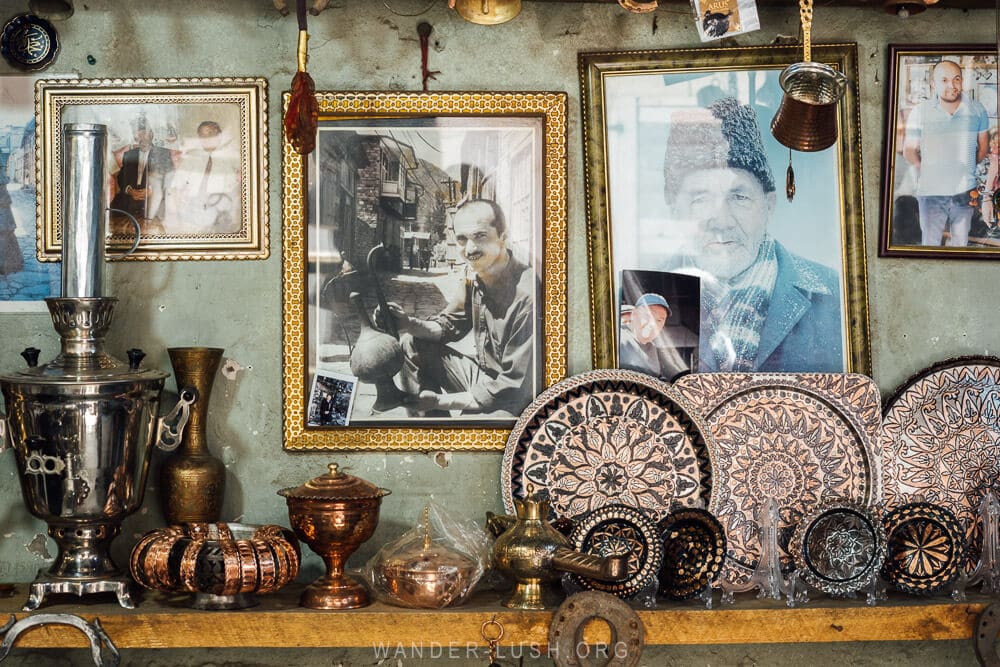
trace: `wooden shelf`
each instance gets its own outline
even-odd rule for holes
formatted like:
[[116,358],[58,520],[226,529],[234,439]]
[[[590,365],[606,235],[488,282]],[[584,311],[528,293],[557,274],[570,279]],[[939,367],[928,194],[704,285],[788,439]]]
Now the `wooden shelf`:
[[[402,609],[379,603],[357,610],[336,612],[309,610],[296,606],[301,586],[294,586],[276,595],[261,597],[261,605],[247,610],[222,612],[195,611],[184,606],[185,598],[148,594],[134,610],[122,609],[109,599],[56,596],[35,613],[71,613],[91,621],[96,616],[117,648],[266,647],[270,648],[369,647],[375,645],[436,646],[482,644],[481,624],[495,617],[505,628],[502,645],[546,646],[551,612],[515,611],[501,607],[499,593],[482,593],[460,608],[433,611]],[[946,599],[897,598],[871,608],[859,600],[842,601],[819,599],[792,610],[782,603],[743,596],[733,605],[721,605],[711,611],[697,604],[662,603],[657,610],[638,610],[646,629],[646,643],[667,645],[877,641],[949,640],[971,638],[978,615],[993,600],[984,595],[970,595],[968,602],[956,603]],[[27,631],[18,641],[17,647],[86,647],[86,639],[77,630],[62,626],[48,626]],[[26,597],[27,586],[19,585],[13,597],[0,600],[0,616],[27,616],[19,610]],[[607,641],[597,634],[587,641]]]

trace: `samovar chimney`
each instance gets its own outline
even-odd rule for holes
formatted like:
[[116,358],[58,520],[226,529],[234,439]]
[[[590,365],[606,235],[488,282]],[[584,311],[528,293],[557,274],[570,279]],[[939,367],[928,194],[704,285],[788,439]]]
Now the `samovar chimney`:
[[68,298],[105,296],[105,246],[107,191],[104,183],[107,149],[107,126],[97,124],[65,124],[63,135],[64,149],[62,167],[63,207],[61,297]]

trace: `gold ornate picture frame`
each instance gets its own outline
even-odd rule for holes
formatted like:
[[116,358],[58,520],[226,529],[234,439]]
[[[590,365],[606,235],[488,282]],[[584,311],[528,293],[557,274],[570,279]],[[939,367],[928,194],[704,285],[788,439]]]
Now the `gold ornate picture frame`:
[[109,248],[126,249],[132,245],[136,230],[122,211],[136,217],[142,232],[137,250],[124,259],[132,260],[197,260],[264,259],[269,255],[267,124],[267,84],[264,78],[229,78],[179,79],[119,79],[41,80],[36,84],[35,107],[38,126],[37,254],[41,261],[61,260],[62,126],[71,123],[105,124],[108,131],[107,182],[111,212]]
[[[801,47],[704,48],[650,51],[581,53],[578,60],[582,91],[591,301],[592,355],[595,368],[618,365],[619,325],[629,313],[616,313],[623,269],[697,274],[701,281],[701,332],[698,370],[871,372],[861,168],[856,44],[814,45],[812,58],[843,71],[851,83],[838,108],[839,141],[824,151],[793,154],[770,135],[770,123],[783,97],[777,77],[785,67],[802,59]],[[793,189],[786,184],[789,168],[795,173]],[[747,193],[733,184],[746,181]]]
[[518,415],[542,389],[565,377],[566,365],[566,93],[427,93],[317,92],[320,113],[315,151],[304,158],[285,140],[283,147],[283,365],[284,445],[285,449],[398,450],[501,450]]

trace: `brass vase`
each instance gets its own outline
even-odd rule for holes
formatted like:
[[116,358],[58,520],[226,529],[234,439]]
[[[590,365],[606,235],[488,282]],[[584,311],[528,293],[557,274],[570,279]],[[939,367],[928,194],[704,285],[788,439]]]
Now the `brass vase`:
[[192,409],[188,426],[181,443],[174,455],[165,461],[161,471],[160,484],[160,498],[163,512],[169,526],[184,523],[214,523],[220,520],[225,487],[225,468],[222,462],[208,451],[206,437],[206,420],[212,387],[224,350],[220,348],[196,347],[181,347],[167,349],[178,386],[193,386],[200,395]]

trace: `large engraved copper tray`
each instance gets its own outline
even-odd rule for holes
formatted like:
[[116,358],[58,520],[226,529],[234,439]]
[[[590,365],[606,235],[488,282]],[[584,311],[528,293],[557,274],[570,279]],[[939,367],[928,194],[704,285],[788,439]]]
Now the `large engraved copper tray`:
[[881,454],[879,448],[880,394],[872,379],[858,374],[760,374],[714,373],[688,375],[677,380],[673,387],[705,417],[715,448],[713,452],[713,488],[709,509],[727,530],[727,561],[721,577],[733,583],[745,583],[752,574],[759,560],[760,544],[757,517],[767,497],[775,497],[780,507],[779,541],[783,566],[790,570],[793,564],[787,549],[792,531],[805,513],[832,499],[849,499],[869,506],[879,499]]
[[978,506],[988,486],[1000,476],[1000,359],[993,357],[969,356],[941,362],[921,371],[903,383],[886,402],[883,419],[882,440],[885,502],[889,509],[920,499],[949,509],[968,530],[970,567],[978,557],[980,539],[976,519]]
[[502,468],[502,490],[506,511],[513,512],[513,499],[526,497],[529,485],[536,491],[548,491],[554,516],[575,518],[609,504],[624,504],[643,510],[655,522],[668,514],[672,506],[693,507],[707,501],[712,486],[710,448],[705,435],[707,429],[688,403],[668,385],[646,375],[630,371],[609,369],[586,372],[558,383],[540,394],[518,420],[507,441]]

